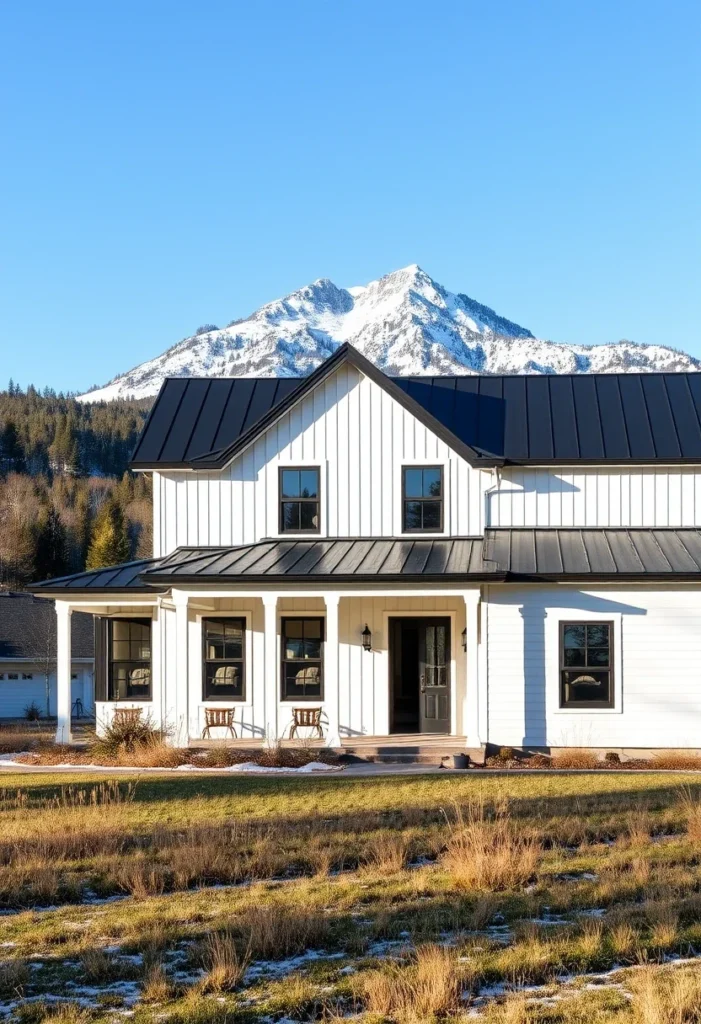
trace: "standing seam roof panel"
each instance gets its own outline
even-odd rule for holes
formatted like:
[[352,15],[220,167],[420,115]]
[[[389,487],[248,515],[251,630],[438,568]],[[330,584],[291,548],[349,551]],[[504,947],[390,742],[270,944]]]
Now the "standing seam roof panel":
[[654,534],[656,540],[674,572],[696,572],[699,568],[683,544],[678,534],[658,529]]
[[688,377],[681,374],[667,374],[665,378],[665,384],[683,458],[689,458],[701,455],[701,424],[693,400]]
[[645,568],[630,535],[626,532],[607,531],[606,536],[615,564],[616,571],[620,573],[634,573],[643,572]]
[[672,414],[664,377],[652,373],[649,377],[641,378],[641,384],[645,399],[654,442],[656,456],[660,459],[670,458],[675,459],[681,457],[681,449],[675,423]]
[[160,457],[167,462],[178,462],[183,461],[202,410],[209,387],[209,382],[201,379],[195,379],[187,382],[176,413],[173,418],[164,444],[161,450]]
[[219,425],[225,408],[233,387],[233,381],[229,379],[212,379],[209,383],[209,388],[204,403],[185,453],[185,460],[193,459],[212,450]]
[[166,381],[152,410],[133,454],[132,461],[149,463],[158,461],[168,433],[186,386],[186,380],[181,378],[174,378]]
[[592,573],[611,574],[618,571],[614,560],[604,531],[587,531],[582,533],[583,540]]
[[577,460],[579,456],[579,447],[571,377],[560,378],[550,377],[550,402],[552,421],[552,428],[555,458]]
[[618,379],[614,376],[596,376],[595,381],[605,453],[607,459],[626,459],[630,457],[625,420],[623,416],[621,396]]
[[580,459],[593,460],[604,458],[604,447],[595,381],[593,376],[584,376],[578,377],[573,377],[571,381],[578,433],[579,455]]

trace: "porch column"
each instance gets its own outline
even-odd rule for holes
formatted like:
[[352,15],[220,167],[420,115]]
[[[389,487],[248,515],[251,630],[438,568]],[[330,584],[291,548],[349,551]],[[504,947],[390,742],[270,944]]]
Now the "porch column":
[[339,633],[338,624],[339,594],[328,594],[324,596],[326,612],[324,667],[324,684],[325,704],[328,727],[327,745],[333,748],[341,747],[339,712]]
[[72,743],[71,724],[71,607],[65,602],[57,601],[55,605],[57,620],[57,724],[55,742],[61,744],[68,744]]
[[278,658],[277,635],[277,616],[278,594],[264,594],[262,598],[264,607],[264,658],[265,680],[264,707],[264,741],[266,747],[274,746],[278,739]]
[[[188,596],[178,591],[173,591],[172,597],[175,608],[175,626],[176,632],[175,655],[175,680],[171,692],[172,696],[168,696],[168,678],[165,679],[165,712],[166,726],[174,729],[172,740],[173,745],[177,747],[187,747],[189,740],[188,685]],[[171,713],[174,719],[171,723]]]
[[479,589],[464,592],[466,619],[466,666],[462,729],[466,736],[466,747],[481,748],[480,729],[479,682],[479,615],[480,593]]

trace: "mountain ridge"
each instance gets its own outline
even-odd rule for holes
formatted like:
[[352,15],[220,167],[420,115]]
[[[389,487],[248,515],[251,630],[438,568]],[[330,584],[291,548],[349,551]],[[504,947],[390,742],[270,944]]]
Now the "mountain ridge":
[[452,293],[431,278],[416,263],[364,285],[344,288],[323,277],[232,322],[222,329],[207,325],[154,358],[79,397],[87,402],[129,397],[142,398],[155,395],[166,376],[227,376],[304,377],[347,340],[389,375],[589,373],[701,371],[701,361],[669,346],[647,345],[626,341],[591,346],[563,344],[536,338],[531,331],[462,293]]

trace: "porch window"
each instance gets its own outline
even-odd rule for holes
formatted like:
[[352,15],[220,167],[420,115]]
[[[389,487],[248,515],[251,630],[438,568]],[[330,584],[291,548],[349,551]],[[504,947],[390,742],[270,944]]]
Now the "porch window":
[[322,648],[324,619],[316,618],[283,618],[281,623],[282,657],[282,699],[303,701],[323,699],[323,657]]
[[279,525],[280,533],[318,533],[320,529],[320,470],[315,467],[300,467],[298,468],[281,468],[279,472],[279,492],[280,504]]
[[560,707],[565,708],[613,708],[613,624],[609,622],[562,622],[560,628],[560,674],[561,678]]
[[244,656],[245,620],[240,618],[203,618],[203,700],[245,700],[245,675]]
[[402,532],[443,532],[443,468],[439,466],[428,466],[426,467],[402,467]]
[[125,699],[151,701],[151,619],[110,619],[109,624],[108,660],[109,700],[116,701]]

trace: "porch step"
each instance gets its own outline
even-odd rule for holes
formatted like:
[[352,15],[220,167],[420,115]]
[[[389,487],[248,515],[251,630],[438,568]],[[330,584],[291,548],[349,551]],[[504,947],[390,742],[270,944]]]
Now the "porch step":
[[484,750],[468,750],[465,745],[464,738],[440,736],[435,737],[421,736],[421,738],[394,737],[380,738],[361,738],[357,741],[344,741],[342,753],[350,758],[380,763],[431,764],[439,765],[444,763],[452,768],[453,754],[468,753],[472,761],[482,765],[484,758]]

